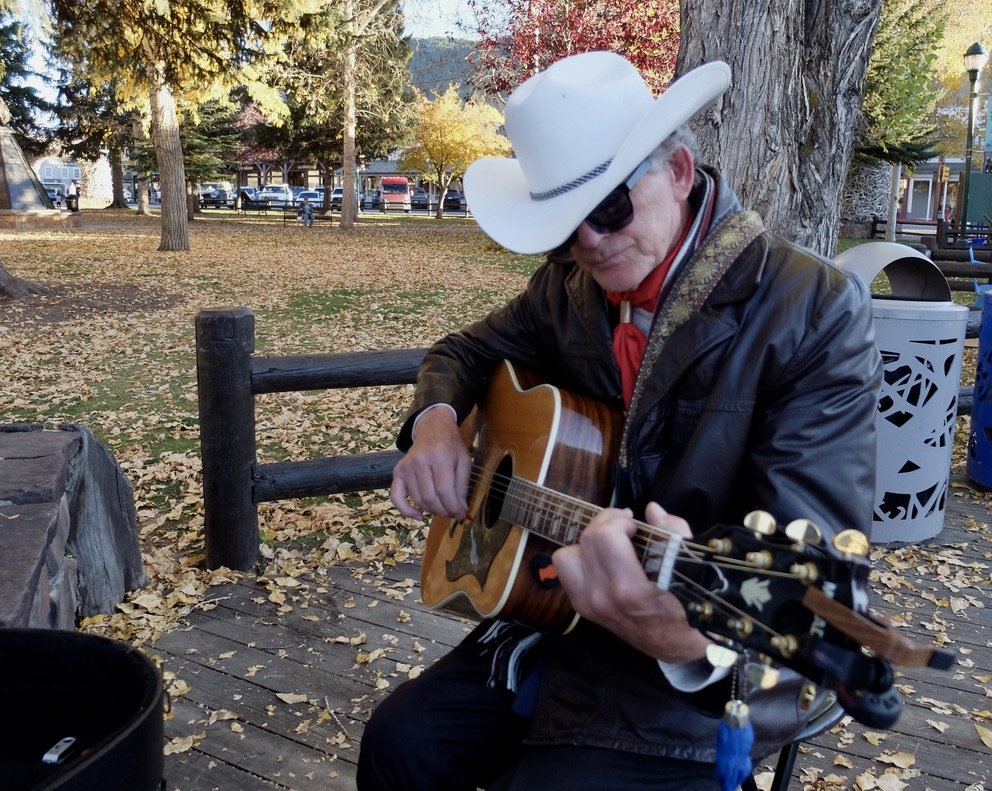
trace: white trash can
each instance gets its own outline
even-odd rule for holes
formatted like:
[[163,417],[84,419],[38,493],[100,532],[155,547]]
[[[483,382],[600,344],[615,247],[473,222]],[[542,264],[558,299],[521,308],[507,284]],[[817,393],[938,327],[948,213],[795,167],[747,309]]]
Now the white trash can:
[[860,276],[869,288],[879,273],[885,273],[891,287],[891,296],[872,294],[877,346],[883,361],[883,380],[876,417],[877,444],[876,487],[871,539],[873,543],[916,542],[936,536],[943,528],[957,410],[968,308],[954,303],[945,277],[928,257],[908,246],[887,242],[871,242],[851,248],[836,257],[836,264]]

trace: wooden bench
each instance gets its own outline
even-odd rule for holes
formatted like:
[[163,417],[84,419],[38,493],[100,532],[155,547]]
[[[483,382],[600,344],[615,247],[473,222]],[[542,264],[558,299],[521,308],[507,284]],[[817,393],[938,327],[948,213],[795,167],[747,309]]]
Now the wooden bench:
[[936,247],[940,249],[955,249],[967,251],[967,246],[977,244],[986,247],[992,245],[992,228],[988,225],[984,224],[968,223],[963,230],[956,225],[942,220],[937,220]]
[[[897,236],[911,235],[915,234],[923,237],[936,235],[937,229],[937,220],[904,218],[895,222],[895,232]],[[872,219],[870,239],[885,238],[888,224],[887,220],[876,216]]]
[[[282,209],[282,217],[284,226],[290,222],[294,222],[298,220],[298,214],[299,206],[284,206]],[[319,206],[314,206],[314,222],[332,220],[335,219],[332,212],[329,208],[325,213]]]
[[259,201],[248,199],[243,199],[240,204],[239,213],[246,214],[249,212],[253,212],[260,215],[263,214],[267,214],[270,208],[269,202],[267,200]]

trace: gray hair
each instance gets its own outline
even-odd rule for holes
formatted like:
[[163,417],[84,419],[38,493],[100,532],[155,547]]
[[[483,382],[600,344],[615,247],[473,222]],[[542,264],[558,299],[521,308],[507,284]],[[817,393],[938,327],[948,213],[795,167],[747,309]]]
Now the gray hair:
[[669,160],[682,145],[688,148],[694,160],[698,160],[698,147],[696,137],[694,133],[687,124],[683,124],[662,141],[648,156],[651,161],[651,169],[656,170],[666,166]]

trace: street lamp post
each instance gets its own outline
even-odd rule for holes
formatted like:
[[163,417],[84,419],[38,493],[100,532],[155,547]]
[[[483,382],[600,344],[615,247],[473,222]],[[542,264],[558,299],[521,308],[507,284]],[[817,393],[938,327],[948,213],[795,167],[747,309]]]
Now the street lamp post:
[[959,226],[963,234],[961,238],[962,242],[967,243],[967,208],[973,150],[973,129],[975,104],[977,99],[976,85],[978,76],[988,59],[988,54],[982,45],[977,42],[970,46],[964,55],[964,64],[969,76],[970,84],[966,138],[965,163],[961,181],[960,214]]

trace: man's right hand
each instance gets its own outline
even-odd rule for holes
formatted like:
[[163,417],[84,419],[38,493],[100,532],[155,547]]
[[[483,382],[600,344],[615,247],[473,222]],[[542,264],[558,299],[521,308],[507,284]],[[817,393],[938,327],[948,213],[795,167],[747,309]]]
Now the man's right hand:
[[434,408],[422,414],[416,425],[413,444],[395,467],[390,492],[391,501],[400,513],[407,517],[421,520],[425,511],[436,515],[462,519],[467,515],[467,494],[472,461],[458,428],[454,412],[447,408]]

